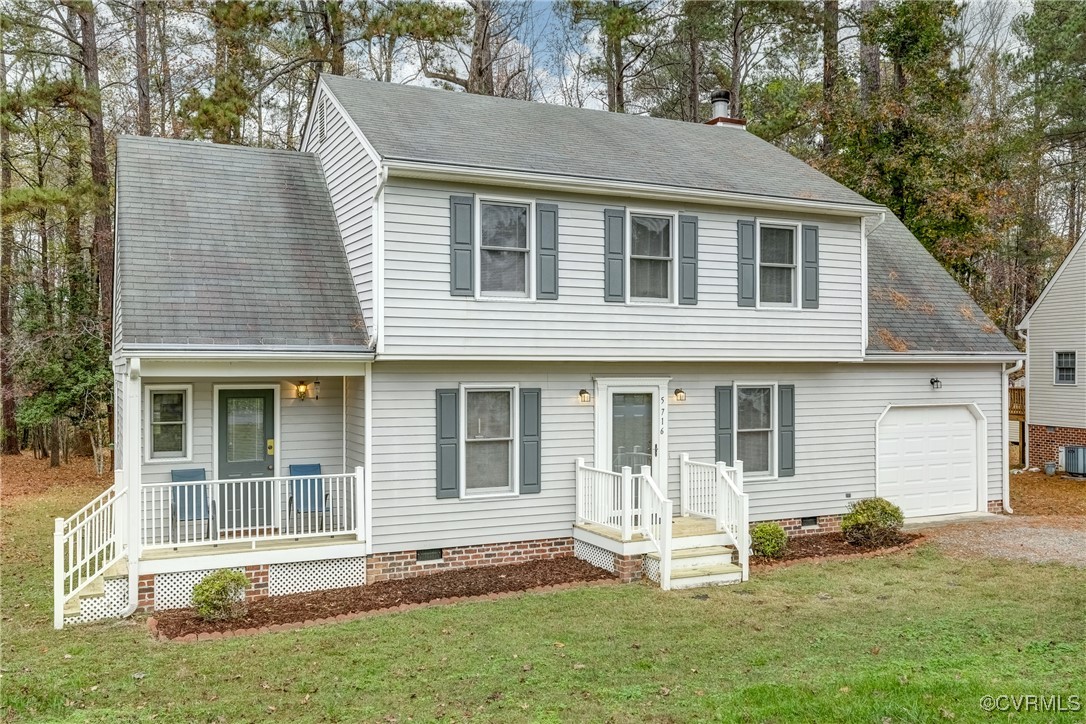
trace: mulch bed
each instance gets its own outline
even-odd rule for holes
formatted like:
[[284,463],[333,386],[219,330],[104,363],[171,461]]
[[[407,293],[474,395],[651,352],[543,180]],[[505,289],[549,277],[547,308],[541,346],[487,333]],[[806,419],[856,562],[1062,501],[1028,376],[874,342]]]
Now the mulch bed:
[[409,607],[430,602],[449,602],[466,598],[486,597],[541,588],[597,581],[615,581],[615,575],[570,556],[517,564],[446,571],[404,580],[377,582],[363,586],[250,600],[246,617],[230,621],[205,622],[191,609],[168,610],[157,614],[150,626],[160,637],[172,639],[193,635],[232,632],[258,632],[262,630],[283,630],[278,625],[355,618],[351,614]]
[[1086,516],[1086,478],[1075,478],[1064,475],[1048,476],[1041,472],[1026,472],[1011,475],[1010,481],[1011,497],[1011,505],[1015,515],[1058,516]]
[[790,538],[784,556],[773,559],[756,556],[750,557],[750,565],[755,568],[769,568],[806,560],[834,560],[851,557],[875,555],[898,551],[916,544],[924,537],[919,533],[900,533],[897,539],[891,543],[882,546],[864,547],[849,543],[840,532],[827,533]]
[[24,496],[40,495],[55,486],[91,486],[103,490],[113,483],[113,472],[107,469],[101,477],[96,474],[93,458],[73,455],[68,463],[56,468],[50,468],[48,458],[35,459],[32,453],[24,452],[18,455],[8,455],[0,456],[0,499],[8,500]]

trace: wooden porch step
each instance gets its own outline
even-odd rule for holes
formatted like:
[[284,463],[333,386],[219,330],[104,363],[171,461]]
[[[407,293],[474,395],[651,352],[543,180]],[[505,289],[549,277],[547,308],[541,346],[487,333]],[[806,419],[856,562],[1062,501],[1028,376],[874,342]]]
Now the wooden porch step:
[[103,571],[103,578],[106,579],[127,578],[128,574],[128,566],[126,557],[122,557]]
[[732,563],[716,563],[709,565],[675,569],[671,573],[671,588],[676,589],[683,589],[714,585],[719,585],[742,582],[742,568]]
[[730,573],[742,573],[741,567],[732,563],[719,564],[695,567],[672,571],[672,579],[684,579],[718,575]]
[[[733,546],[707,546],[696,548],[681,548],[672,550],[672,560],[692,559],[695,558],[715,556],[731,556],[734,552]],[[659,559],[660,555],[656,552],[647,554],[650,558]]]

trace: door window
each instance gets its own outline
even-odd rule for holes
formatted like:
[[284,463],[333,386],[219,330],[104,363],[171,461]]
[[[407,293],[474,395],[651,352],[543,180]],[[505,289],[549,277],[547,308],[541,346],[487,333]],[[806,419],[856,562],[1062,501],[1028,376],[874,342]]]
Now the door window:
[[653,461],[652,408],[653,395],[649,393],[615,393],[612,398],[612,438],[611,442],[612,462],[612,471],[619,472],[625,466],[631,467],[634,473],[639,473],[642,465],[651,465]]

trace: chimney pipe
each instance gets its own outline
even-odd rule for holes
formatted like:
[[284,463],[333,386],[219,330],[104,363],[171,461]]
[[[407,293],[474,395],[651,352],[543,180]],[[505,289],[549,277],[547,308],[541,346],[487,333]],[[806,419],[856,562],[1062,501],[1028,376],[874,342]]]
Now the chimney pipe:
[[712,92],[710,98],[712,110],[711,115],[712,119],[721,118],[730,118],[730,91],[723,89],[717,89]]

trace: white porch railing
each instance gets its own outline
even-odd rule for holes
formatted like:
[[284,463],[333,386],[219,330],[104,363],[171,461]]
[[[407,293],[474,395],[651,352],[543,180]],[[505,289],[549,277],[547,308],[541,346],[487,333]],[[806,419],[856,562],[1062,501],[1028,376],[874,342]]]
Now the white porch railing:
[[[79,593],[101,573],[116,562],[125,553],[118,532],[123,509],[120,503],[124,497],[124,493],[117,482],[67,519],[55,518],[53,559],[54,591],[54,628],[63,628],[65,604]],[[122,475],[118,472],[116,480],[120,480]]]
[[250,543],[254,548],[261,541],[289,540],[355,533],[357,540],[365,540],[365,473],[361,466],[350,473],[189,482],[145,484],[141,485],[141,540],[143,549],[194,547],[230,543]]
[[[654,481],[651,474],[651,467],[642,465],[640,477],[640,513],[638,517],[639,529],[655,546],[660,556],[659,584],[663,590],[669,590],[671,581],[671,566],[673,502],[667,498]],[[630,469],[624,467],[624,472]]]
[[575,463],[576,497],[576,523],[590,523],[606,528],[620,534],[622,541],[631,540],[636,524],[636,512],[640,490],[637,478],[629,467],[623,467],[620,473],[586,466],[583,458],[576,458]]
[[722,462],[712,463],[703,463],[690,460],[688,454],[684,453],[680,455],[680,489],[681,515],[686,516],[692,514],[710,518],[716,521],[717,530],[728,535],[736,549],[742,570],[742,580],[749,580],[749,497],[743,490],[743,462],[738,460],[731,468]]

